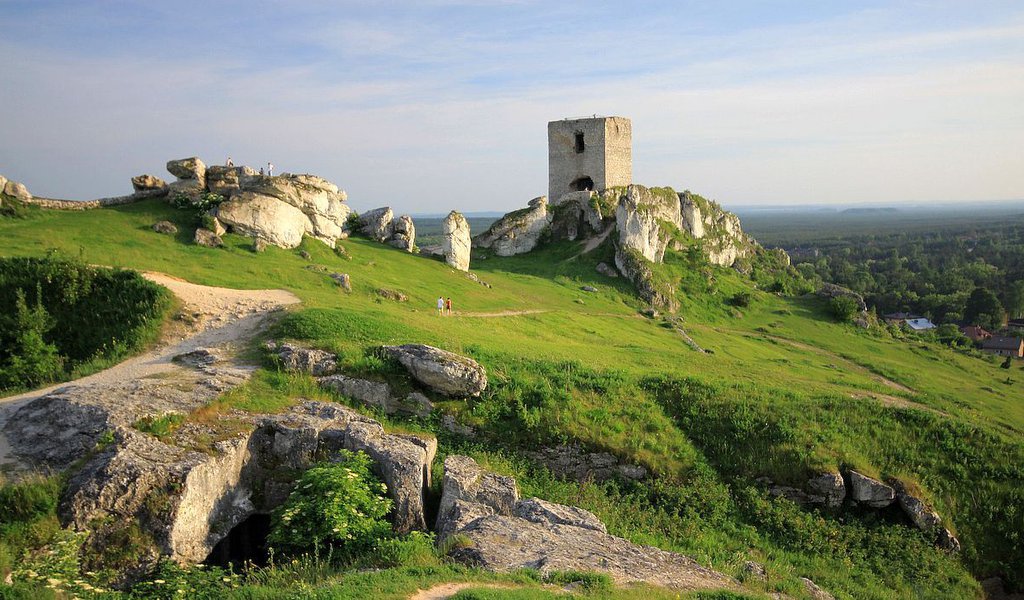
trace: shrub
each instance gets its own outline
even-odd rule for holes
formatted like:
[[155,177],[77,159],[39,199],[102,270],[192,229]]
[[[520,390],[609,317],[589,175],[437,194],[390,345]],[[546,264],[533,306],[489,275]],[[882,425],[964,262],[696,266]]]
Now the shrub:
[[211,192],[206,192],[194,197],[182,192],[177,192],[171,199],[172,203],[177,209],[190,211],[195,215],[196,219],[201,221],[202,217],[225,200],[224,196]]
[[386,497],[387,487],[372,474],[368,455],[360,452],[353,453],[343,451],[342,462],[314,467],[305,472],[284,504],[274,512],[268,541],[275,551],[293,555],[330,549],[340,558],[354,558],[376,546],[378,541],[391,535],[391,526],[385,518],[394,504]]
[[749,292],[743,291],[735,294],[730,298],[729,303],[730,304],[737,307],[747,307],[750,305],[752,298],[752,294]]
[[440,565],[440,561],[435,543],[434,534],[415,531],[403,537],[379,540],[373,562],[384,568],[404,567],[427,567]]
[[838,296],[833,298],[829,302],[829,307],[834,317],[841,322],[850,322],[859,311],[859,307],[858,303],[854,298],[847,296]]

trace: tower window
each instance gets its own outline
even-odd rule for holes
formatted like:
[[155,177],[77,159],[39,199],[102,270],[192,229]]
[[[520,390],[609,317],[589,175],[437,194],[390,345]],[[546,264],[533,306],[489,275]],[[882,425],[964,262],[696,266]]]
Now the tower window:
[[575,134],[575,152],[579,154],[579,153],[583,153],[585,149],[584,134],[582,131],[576,131]]

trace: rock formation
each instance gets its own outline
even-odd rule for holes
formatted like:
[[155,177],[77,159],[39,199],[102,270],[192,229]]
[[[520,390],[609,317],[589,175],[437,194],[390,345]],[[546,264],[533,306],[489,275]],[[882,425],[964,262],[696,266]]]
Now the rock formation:
[[415,380],[435,392],[452,397],[478,396],[486,389],[487,381],[485,370],[480,364],[469,358],[430,346],[419,344],[408,344],[399,346],[386,346],[382,348],[383,352],[403,366]]
[[528,208],[507,214],[496,222],[486,231],[473,239],[473,247],[490,248],[499,256],[511,256],[528,252],[536,247],[552,222],[552,216],[548,211],[548,203],[545,195],[529,201]]
[[580,508],[556,504],[535,498],[520,500],[514,479],[485,472],[470,458],[463,456],[449,456],[444,463],[445,473],[437,526],[439,541],[456,534],[465,541],[449,554],[458,561],[493,571],[511,571],[524,568],[538,569],[543,573],[554,571],[595,571],[609,574],[618,584],[643,583],[683,590],[716,588],[739,589],[734,580],[700,565],[688,557],[649,546],[641,546],[607,533],[604,524],[593,514]]
[[895,502],[895,492],[892,487],[876,479],[864,475],[855,471],[851,470],[849,474],[851,483],[851,498],[857,502],[873,508],[883,508]]
[[828,300],[840,297],[848,297],[854,300],[857,304],[859,312],[863,314],[867,313],[867,305],[862,295],[854,291],[839,285],[831,283],[825,283],[817,290],[816,294],[820,297]]
[[[153,541],[155,553],[184,564],[203,561],[217,542],[226,537],[232,528],[254,514],[266,514],[286,499],[298,472],[307,469],[320,459],[332,460],[342,449],[366,451],[395,502],[394,529],[401,532],[425,528],[423,494],[436,446],[436,440],[386,434],[379,423],[338,405],[308,401],[281,415],[257,416],[248,432],[216,444],[213,453],[191,451],[124,427],[115,429],[113,444],[88,459],[82,468],[71,476],[58,508],[62,521],[77,529],[90,531],[89,544],[101,545],[134,523]],[[142,562],[155,558],[140,556]]]
[[160,178],[148,174],[144,174],[130,178],[132,185],[135,192],[143,192],[155,190],[162,190],[166,193],[167,184]]
[[458,270],[469,271],[471,248],[471,240],[469,223],[461,213],[453,211],[442,222],[442,245],[441,252],[447,264]]
[[409,252],[413,251],[415,247],[415,228],[412,218],[406,214],[395,219],[391,207],[382,207],[359,214],[360,231],[368,237],[375,240]]
[[546,448],[532,452],[526,452],[527,456],[542,464],[557,476],[577,481],[592,481],[600,482],[617,477],[625,479],[640,480],[647,476],[647,469],[639,465],[622,463],[614,456],[606,452],[587,452],[577,444],[572,444]]
[[32,200],[33,196],[23,184],[18,182],[7,179],[6,177],[0,176],[0,192],[21,202],[28,202]]

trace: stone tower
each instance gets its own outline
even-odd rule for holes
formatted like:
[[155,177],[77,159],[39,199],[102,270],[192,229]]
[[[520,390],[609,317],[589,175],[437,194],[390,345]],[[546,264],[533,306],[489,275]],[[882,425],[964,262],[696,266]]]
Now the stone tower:
[[561,120],[548,122],[549,168],[549,200],[553,205],[564,193],[586,190],[602,191],[610,187],[625,186],[632,183],[631,134],[631,122],[628,118],[612,116]]

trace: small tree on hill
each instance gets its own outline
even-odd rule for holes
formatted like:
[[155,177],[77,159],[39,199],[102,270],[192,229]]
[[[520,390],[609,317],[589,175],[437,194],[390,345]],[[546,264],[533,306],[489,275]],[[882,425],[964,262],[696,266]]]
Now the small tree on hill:
[[12,326],[10,354],[4,364],[0,366],[0,387],[11,387],[19,385],[35,386],[58,378],[63,373],[63,360],[55,346],[44,341],[44,335],[53,328],[53,320],[42,305],[42,287],[37,285],[37,296],[35,305],[29,308],[23,289],[16,290],[15,314]]
[[839,296],[832,298],[829,302],[829,307],[834,317],[841,322],[850,322],[859,311],[860,305],[854,298],[847,296]]

